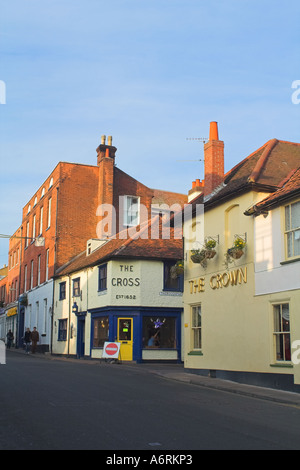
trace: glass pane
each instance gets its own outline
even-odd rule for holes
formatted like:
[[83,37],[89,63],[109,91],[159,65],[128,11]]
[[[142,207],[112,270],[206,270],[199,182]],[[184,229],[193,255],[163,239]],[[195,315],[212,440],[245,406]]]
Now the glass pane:
[[293,255],[293,232],[291,232],[287,234],[287,255],[288,257],[292,257]]
[[201,329],[195,329],[193,330],[194,334],[194,349],[201,349]]
[[274,309],[274,332],[281,332],[281,318],[280,309],[280,305],[277,305],[273,307]]
[[282,331],[290,331],[289,314],[289,304],[283,304],[282,307]]
[[300,226],[300,201],[291,205],[291,229],[299,228]]
[[197,307],[193,307],[193,311],[192,326],[195,327],[201,327],[201,306],[195,306]]
[[290,339],[290,335],[288,334],[284,334],[283,336],[284,352],[284,356],[286,361],[290,361],[291,359]]
[[103,347],[105,341],[108,341],[109,335],[109,321],[108,317],[99,317],[94,320],[94,330],[93,347]]
[[299,256],[300,254],[300,230],[296,230],[294,233],[294,251],[293,255],[295,256]]
[[290,230],[290,206],[286,206],[285,209],[285,230]]
[[131,339],[131,319],[120,319],[119,322],[119,340],[124,341],[130,341]]
[[176,349],[176,318],[172,317],[170,318],[158,317],[143,317],[143,348],[161,348]]
[[283,336],[279,334],[280,335],[276,335],[276,360],[284,360],[284,356],[283,349],[284,351],[283,344]]

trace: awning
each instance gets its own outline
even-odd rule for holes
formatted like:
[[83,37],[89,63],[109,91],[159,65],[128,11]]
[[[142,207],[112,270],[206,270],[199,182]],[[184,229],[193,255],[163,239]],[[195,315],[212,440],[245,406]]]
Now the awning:
[[14,308],[11,308],[8,310],[6,315],[8,316],[6,317],[10,317],[13,316],[17,314],[17,307],[12,307]]

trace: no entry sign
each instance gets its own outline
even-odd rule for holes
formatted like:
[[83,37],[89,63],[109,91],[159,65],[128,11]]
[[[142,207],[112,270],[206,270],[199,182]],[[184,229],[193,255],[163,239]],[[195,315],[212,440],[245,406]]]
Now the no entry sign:
[[120,343],[112,342],[105,342],[104,345],[102,357],[105,358],[118,358],[120,349]]

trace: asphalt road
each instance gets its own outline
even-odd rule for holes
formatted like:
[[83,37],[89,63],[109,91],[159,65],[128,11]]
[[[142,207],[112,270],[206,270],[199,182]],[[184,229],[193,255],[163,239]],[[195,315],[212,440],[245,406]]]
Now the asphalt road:
[[136,450],[160,451],[219,450],[224,449],[243,450],[254,449],[275,450],[300,449],[300,409],[294,406],[284,405],[216,390],[204,389],[190,384],[169,380],[147,372],[142,369],[126,368],[119,365],[92,363],[81,363],[44,359],[8,352],[6,365],[0,365],[0,450]]

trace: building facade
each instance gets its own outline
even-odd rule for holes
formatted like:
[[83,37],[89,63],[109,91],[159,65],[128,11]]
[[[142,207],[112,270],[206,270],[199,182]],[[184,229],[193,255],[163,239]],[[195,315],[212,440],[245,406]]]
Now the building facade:
[[[132,228],[145,222],[151,215],[151,204],[156,203],[179,204],[180,208],[187,200],[186,196],[179,194],[152,189],[147,187],[118,168],[115,163],[117,149],[112,144],[112,138],[103,137],[97,149],[97,165],[88,165],[60,162],[23,208],[22,222],[18,239],[19,247],[18,279],[12,280],[10,286],[18,294],[14,299],[15,304],[16,336],[20,347],[25,329],[37,327],[40,334],[40,342],[38,346],[41,351],[51,351],[52,338],[54,290],[53,277],[58,270],[85,249],[87,240],[111,236],[127,226]],[[107,210],[110,215],[108,221]]]
[[[299,264],[300,256],[298,241],[299,231],[298,207],[299,195],[268,213],[256,212],[252,209],[260,206],[260,202],[276,195],[300,165],[300,144],[272,140],[251,154],[222,178],[222,182],[199,195],[189,203],[195,208],[199,204],[204,204],[204,236],[202,246],[185,249],[184,328],[185,353],[184,358],[185,367],[202,374],[249,383],[300,391],[299,366],[292,361],[293,353],[292,345],[297,345],[300,338],[299,310],[300,294]],[[287,229],[291,213],[293,207],[293,229]],[[195,215],[192,223],[197,224]],[[290,232],[294,238],[288,239]]]
[[120,352],[119,359],[123,361],[171,361],[180,362],[183,356],[182,325],[183,304],[182,299],[183,281],[182,274],[175,273],[172,268],[183,255],[181,239],[160,240],[142,239],[138,237],[94,241],[94,250],[90,251],[91,240],[87,244],[87,250],[58,272],[55,278],[53,342],[53,353],[57,354],[102,359],[104,342],[116,342],[120,344]]

